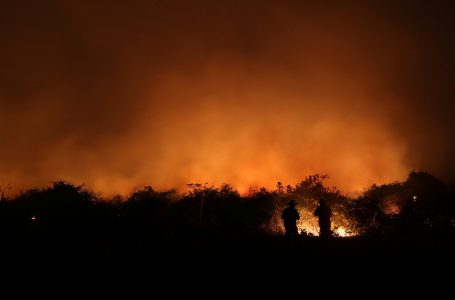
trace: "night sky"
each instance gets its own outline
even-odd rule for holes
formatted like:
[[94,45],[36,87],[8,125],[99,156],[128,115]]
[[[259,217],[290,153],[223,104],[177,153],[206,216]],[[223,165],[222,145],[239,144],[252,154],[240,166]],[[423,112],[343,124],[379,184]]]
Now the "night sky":
[[405,179],[411,170],[427,170],[449,183],[455,182],[454,135],[455,116],[455,3],[451,1],[292,1],[275,0],[162,1],[70,1],[56,0],[26,1],[1,1],[0,10],[0,180],[11,182],[14,189],[45,185],[50,181],[61,179],[87,184],[90,188],[107,194],[128,192],[136,186],[148,184],[160,189],[180,187],[189,182],[230,183],[244,192],[251,186],[274,186],[277,182],[294,183],[312,173],[328,173],[332,183],[346,192],[356,191],[371,184]]

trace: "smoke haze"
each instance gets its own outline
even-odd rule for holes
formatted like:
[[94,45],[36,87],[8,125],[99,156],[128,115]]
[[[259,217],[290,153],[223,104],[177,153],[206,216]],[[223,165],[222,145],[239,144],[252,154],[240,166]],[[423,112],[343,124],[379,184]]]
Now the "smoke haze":
[[295,183],[309,174],[328,173],[332,183],[346,192],[356,191],[371,184],[405,179],[410,170],[426,170],[450,183],[455,177],[453,151],[455,76],[455,8],[451,1],[235,1],[43,1],[16,1],[2,4],[0,15],[0,159],[0,179],[11,181],[15,189],[43,185],[52,180],[63,179],[86,184],[93,189],[107,193],[127,193],[137,185],[148,184],[161,189],[181,186],[189,182],[230,183],[244,192],[251,186],[274,186],[276,182]]

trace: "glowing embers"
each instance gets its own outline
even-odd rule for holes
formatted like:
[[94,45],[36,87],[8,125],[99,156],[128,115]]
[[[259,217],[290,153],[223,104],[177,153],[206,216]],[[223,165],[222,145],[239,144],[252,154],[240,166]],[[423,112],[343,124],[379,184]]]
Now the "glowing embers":
[[[401,206],[401,200],[397,195],[393,194],[388,196],[384,198],[381,204],[381,208],[384,213],[389,216],[399,215],[401,211],[402,207]],[[418,198],[414,195],[413,199],[414,203],[417,199]]]

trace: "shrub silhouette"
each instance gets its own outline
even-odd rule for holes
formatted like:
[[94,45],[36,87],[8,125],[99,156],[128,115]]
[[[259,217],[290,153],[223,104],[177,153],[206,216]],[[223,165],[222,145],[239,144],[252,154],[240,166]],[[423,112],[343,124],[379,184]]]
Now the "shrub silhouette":
[[175,236],[193,235],[197,233],[236,234],[265,233],[275,230],[282,222],[279,216],[289,200],[295,200],[300,208],[309,212],[314,211],[318,198],[324,198],[338,217],[350,220],[350,226],[358,231],[366,234],[399,235],[444,233],[449,234],[453,233],[454,211],[453,196],[441,181],[426,172],[412,172],[406,181],[372,186],[357,198],[349,198],[334,187],[328,187],[323,183],[328,177],[324,175],[312,175],[293,186],[278,183],[275,189],[270,190],[261,188],[242,195],[227,183],[217,187],[206,184],[194,183],[188,185],[189,191],[183,195],[174,190],[159,192],[148,186],[135,190],[124,200],[118,197],[116,201],[106,201],[82,185],[77,185],[64,181],[58,181],[45,188],[25,190],[12,199],[0,201],[0,219],[1,229],[6,235],[27,236],[41,234],[61,238],[97,236],[106,236],[124,238],[130,235],[163,239]]

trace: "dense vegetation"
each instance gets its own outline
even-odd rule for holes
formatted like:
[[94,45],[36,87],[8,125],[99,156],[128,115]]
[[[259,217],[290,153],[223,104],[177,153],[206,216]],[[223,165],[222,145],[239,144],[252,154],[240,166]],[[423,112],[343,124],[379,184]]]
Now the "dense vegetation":
[[[159,237],[183,235],[196,231],[231,234],[280,233],[282,229],[280,215],[287,202],[292,199],[296,201],[304,223],[311,218],[318,199],[324,197],[334,211],[333,226],[335,236],[338,225],[357,235],[428,234],[443,234],[451,232],[454,228],[454,201],[453,196],[443,183],[429,174],[422,172],[412,172],[405,182],[395,182],[383,185],[373,185],[358,197],[348,197],[335,188],[325,186],[324,182],[327,176],[321,175],[310,176],[294,186],[283,186],[280,182],[274,190],[261,188],[242,195],[231,186],[227,184],[217,187],[197,183],[188,185],[189,191],[180,195],[176,190],[158,191],[149,186],[134,191],[125,199],[120,196],[104,199],[84,186],[79,186],[63,181],[59,181],[46,188],[25,190],[10,199],[4,197],[0,203],[0,219],[2,231],[16,234],[33,229],[51,234],[76,235],[113,233],[117,230],[128,231]],[[316,234],[303,225],[302,234],[311,235]]]

